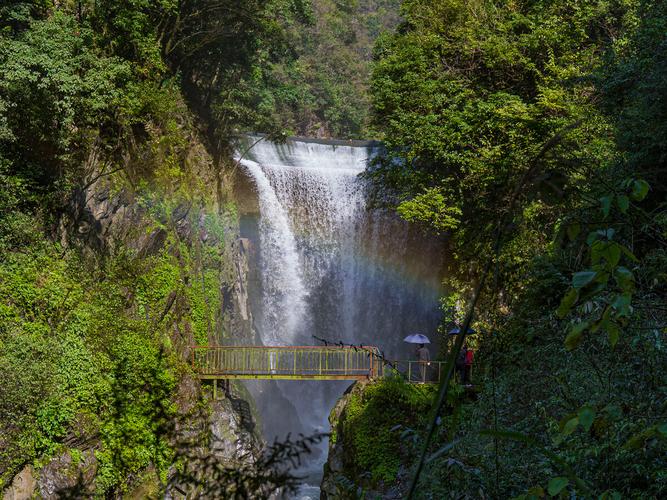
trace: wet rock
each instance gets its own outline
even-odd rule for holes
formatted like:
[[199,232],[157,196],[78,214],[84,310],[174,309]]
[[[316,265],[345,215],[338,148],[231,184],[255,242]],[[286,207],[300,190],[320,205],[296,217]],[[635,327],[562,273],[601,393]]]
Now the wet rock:
[[329,441],[329,452],[327,461],[324,466],[323,478],[320,489],[320,500],[349,499],[354,499],[358,497],[358,489],[352,480],[347,476],[345,467],[346,459],[346,451],[343,444],[343,428],[341,424],[351,392],[361,391],[366,382],[357,382],[349,387],[338,401],[332,410],[329,417],[332,435]]
[[211,426],[212,440],[211,447],[213,454],[223,462],[233,463],[240,460],[249,460],[254,461],[261,444],[258,440],[255,431],[255,423],[250,410],[249,404],[243,399],[233,396],[211,402]]

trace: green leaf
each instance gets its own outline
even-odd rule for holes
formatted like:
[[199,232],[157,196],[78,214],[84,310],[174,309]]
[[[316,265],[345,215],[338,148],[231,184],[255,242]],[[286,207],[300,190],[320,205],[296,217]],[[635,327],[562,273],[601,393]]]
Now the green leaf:
[[610,344],[613,349],[618,341],[620,337],[621,332],[619,327],[615,323],[610,321],[605,326],[608,335],[608,339]]
[[554,496],[558,495],[564,488],[566,488],[569,483],[569,479],[565,477],[553,477],[549,482],[547,490],[550,496]]
[[621,250],[626,257],[627,257],[632,261],[636,263],[640,262],[639,261],[635,255],[626,247],[624,245],[620,245]]
[[659,424],[657,428],[658,432],[663,436],[661,437],[667,438],[667,423],[662,423],[664,424]]
[[634,450],[643,447],[646,442],[651,439],[656,437],[658,433],[658,425],[653,425],[631,436],[625,443],[622,447],[628,450]]
[[565,346],[568,350],[572,350],[577,347],[580,343],[584,332],[589,326],[589,322],[585,321],[577,324],[572,327],[570,331],[566,337],[564,342]]
[[630,195],[631,198],[636,201],[641,201],[645,198],[648,193],[649,188],[649,184],[645,181],[640,179],[641,180],[635,180],[632,184],[632,189]]
[[591,406],[588,405],[581,407],[578,413],[578,418],[579,422],[585,431],[589,431],[592,425],[596,415],[595,410]]
[[593,244],[599,237],[600,236],[598,232],[597,231],[593,231],[588,234],[586,241],[589,246]]
[[566,436],[572,434],[576,429],[579,423],[579,418],[575,416],[565,421],[563,425],[562,426],[561,433]]
[[575,223],[567,226],[567,234],[570,241],[574,241],[580,233],[581,229],[581,227],[579,223]]
[[597,240],[592,243],[591,248],[591,262],[593,266],[598,265],[602,257],[601,252],[606,244],[607,243],[601,240]]
[[620,245],[614,242],[610,242],[605,245],[601,250],[601,254],[605,259],[608,263],[610,267],[615,267],[619,263],[621,255],[621,250]]
[[601,494],[598,498],[598,500],[621,500],[622,498],[621,494],[618,492],[614,490],[608,490]]
[[544,489],[540,486],[536,486],[531,488],[526,492],[525,496],[526,500],[538,500],[544,497],[545,493]]
[[578,298],[579,294],[577,289],[571,288],[563,298],[556,312],[558,318],[562,319],[568,314],[572,307],[576,302]]
[[616,295],[616,299],[611,303],[612,307],[616,310],[618,315],[623,316],[627,316],[629,313],[629,309],[631,301],[631,296],[627,293]]
[[593,271],[582,271],[574,274],[572,280],[572,286],[576,289],[582,288],[592,282],[595,277],[597,273]]
[[599,199],[601,206],[602,212],[605,219],[609,214],[611,208],[612,202],[612,196],[608,195],[610,196],[605,196]]
[[596,333],[600,328],[606,327],[606,323],[609,321],[605,318],[603,318],[599,320],[594,322],[590,329],[591,334],[592,333]]
[[623,411],[620,406],[613,404],[608,404],[604,409],[604,410],[613,421],[621,420],[620,419],[624,417],[623,416]]
[[629,200],[628,196],[624,195],[618,195],[616,198],[616,202],[619,209],[623,214],[627,213],[627,211],[629,207]]
[[619,286],[619,287],[625,291],[630,291],[634,290],[634,276],[632,272],[625,267],[621,266],[614,270],[614,275]]

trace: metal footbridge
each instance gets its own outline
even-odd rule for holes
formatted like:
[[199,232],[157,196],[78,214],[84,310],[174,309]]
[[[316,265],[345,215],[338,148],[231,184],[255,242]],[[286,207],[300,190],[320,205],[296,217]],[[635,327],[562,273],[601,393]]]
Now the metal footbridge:
[[445,362],[433,361],[427,364],[417,361],[389,361],[383,358],[378,348],[373,346],[194,346],[192,350],[192,368],[200,379],[209,380],[250,379],[289,380],[366,380],[379,378],[391,374],[401,373],[408,381],[418,383],[438,383],[442,374]]

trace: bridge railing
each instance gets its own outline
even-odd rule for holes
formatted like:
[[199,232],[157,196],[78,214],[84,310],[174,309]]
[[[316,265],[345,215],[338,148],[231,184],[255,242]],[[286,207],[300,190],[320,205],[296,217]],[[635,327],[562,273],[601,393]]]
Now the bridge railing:
[[197,346],[192,348],[192,367],[203,378],[237,378],[316,379],[341,379],[354,380],[377,377],[381,368],[377,348],[371,346],[362,348],[346,347],[292,346],[287,347],[269,346]]
[[384,362],[378,372],[379,376],[389,376],[393,374],[400,374],[408,381],[414,383],[439,383],[444,376],[446,361],[431,361],[426,363],[415,360],[393,360]]

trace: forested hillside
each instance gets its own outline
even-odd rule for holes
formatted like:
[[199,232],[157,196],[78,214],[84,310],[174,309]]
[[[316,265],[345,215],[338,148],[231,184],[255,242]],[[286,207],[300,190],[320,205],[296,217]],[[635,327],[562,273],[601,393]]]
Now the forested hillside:
[[[480,391],[475,401],[463,397],[454,383],[450,389],[444,418],[424,450],[425,430],[434,417],[413,406],[411,422],[403,419],[393,432],[405,442],[401,467],[380,451],[382,432],[367,433],[363,450],[348,463],[349,474],[367,488],[387,488],[397,477],[405,494],[421,452],[431,455],[415,491],[418,499],[457,496],[507,498],[511,497],[660,498],[667,493],[665,452],[667,448],[666,351],[667,206],[665,202],[667,79],[664,50],[667,46],[667,6],[663,1],[641,0],[626,2],[568,1],[513,2],[408,0],[402,3],[403,24],[378,41],[372,83],[373,119],[391,153],[368,173],[385,199],[395,199],[399,214],[431,231],[448,234],[456,260],[447,282],[454,292],[444,299],[443,335],[474,306],[475,289],[481,287],[468,344],[477,351],[475,383]],[[354,472],[364,460],[384,472],[365,480]],[[359,450],[359,431],[350,430],[348,449]],[[366,419],[374,412],[372,400],[365,402]]]
[[[229,199],[225,165],[231,163],[229,143],[235,128],[259,123],[255,103],[237,98],[263,52],[279,59],[287,43],[286,21],[304,15],[299,2],[139,1],[63,1],[4,1],[0,10],[0,362],[0,492],[21,472],[10,495],[53,497],[158,496],[174,481],[185,489],[197,479],[183,464],[205,459],[208,448],[218,447],[219,468],[206,474],[210,487],[236,488],[234,479],[224,475],[243,466],[237,454],[256,459],[257,443],[249,431],[224,426],[234,411],[219,402],[207,407],[187,363],[190,346],[250,332],[235,304],[241,262],[235,210]],[[209,418],[237,441],[234,445],[211,443],[206,428]],[[185,460],[198,428],[197,457]],[[271,480],[253,486],[270,492]]]
[[398,22],[399,0],[315,0],[304,3],[304,17],[287,23],[287,39],[291,49],[287,57],[272,60],[268,51],[260,62],[248,87],[249,93],[256,99],[257,107],[266,120],[272,119],[274,124],[289,134],[313,137],[368,139],[370,115],[370,71],[374,42],[380,34],[395,27]]

